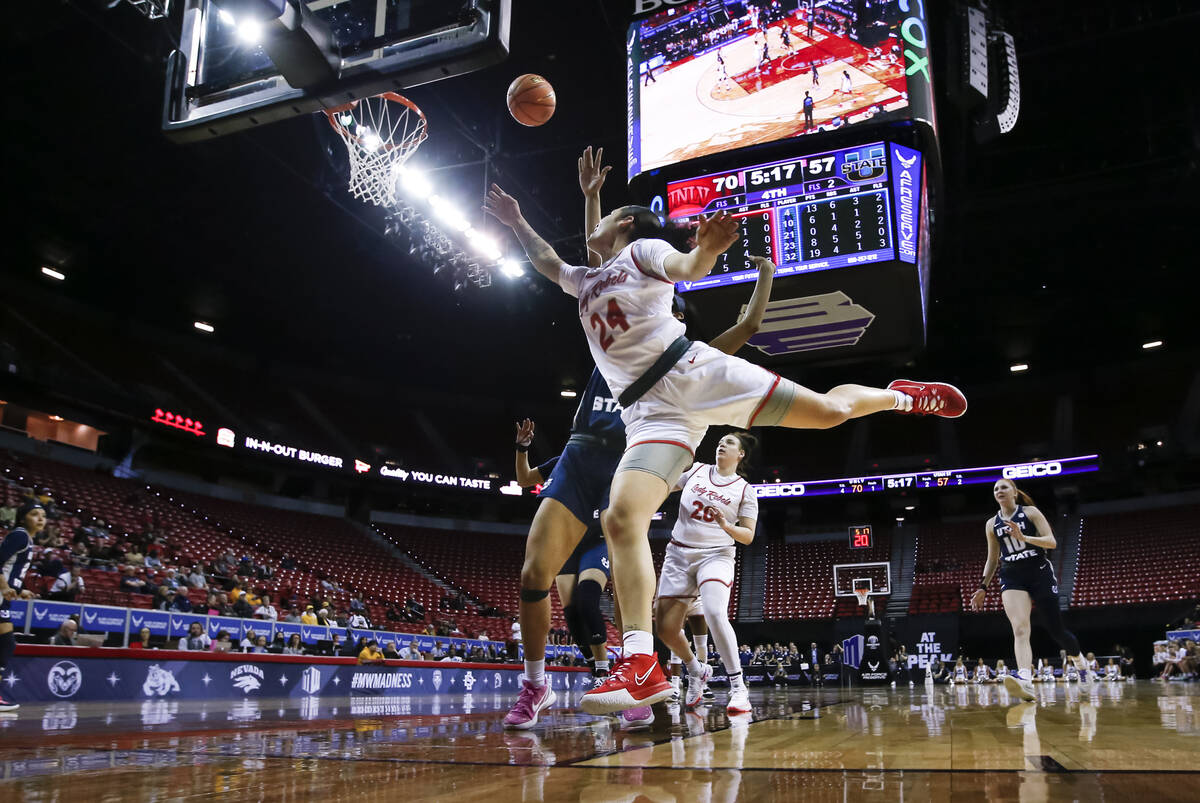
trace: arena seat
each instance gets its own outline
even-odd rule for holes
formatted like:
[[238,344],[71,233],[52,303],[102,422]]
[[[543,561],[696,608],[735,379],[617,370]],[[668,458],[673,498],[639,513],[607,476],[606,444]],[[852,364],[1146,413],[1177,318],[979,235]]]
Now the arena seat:
[[1138,511],[1084,516],[1081,535],[1078,567],[1071,602],[1072,606],[1086,607],[1193,599],[1200,596],[1200,541],[1196,536],[1200,506],[1193,505]]
[[[851,550],[843,540],[791,543],[767,542],[767,568],[764,598],[764,619],[821,619],[834,617],[838,609],[833,580],[833,565],[838,564],[881,562],[889,560],[891,547],[890,534],[878,533],[873,548]],[[855,612],[845,615],[860,615],[856,601],[849,598]],[[877,613],[881,611],[877,599]]]

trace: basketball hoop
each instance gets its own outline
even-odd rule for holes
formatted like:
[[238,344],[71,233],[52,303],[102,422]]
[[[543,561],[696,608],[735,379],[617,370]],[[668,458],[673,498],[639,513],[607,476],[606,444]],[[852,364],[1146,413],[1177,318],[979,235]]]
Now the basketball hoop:
[[347,146],[350,165],[349,190],[359,199],[381,206],[392,207],[396,201],[396,182],[402,167],[427,137],[427,119],[415,103],[396,93],[389,92],[330,108],[324,112],[331,126]]

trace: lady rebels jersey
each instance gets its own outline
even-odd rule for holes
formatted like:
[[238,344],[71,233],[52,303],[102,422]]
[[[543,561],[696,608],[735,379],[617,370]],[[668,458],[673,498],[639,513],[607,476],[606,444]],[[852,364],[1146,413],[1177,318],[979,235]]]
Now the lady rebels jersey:
[[650,367],[672,342],[685,333],[685,325],[673,316],[674,283],[666,276],[665,261],[668,256],[680,253],[665,240],[643,239],[630,244],[601,267],[591,268],[561,265],[559,283],[564,291],[578,299],[578,310],[594,361],[614,395],[618,396]]
[[672,531],[672,543],[697,548],[731,547],[736,542],[715,522],[714,509],[719,509],[730,524],[736,523],[739,519],[758,520],[758,503],[755,489],[741,476],[721,477],[713,465],[696,463],[690,470],[682,475],[676,486],[682,492],[678,519]]

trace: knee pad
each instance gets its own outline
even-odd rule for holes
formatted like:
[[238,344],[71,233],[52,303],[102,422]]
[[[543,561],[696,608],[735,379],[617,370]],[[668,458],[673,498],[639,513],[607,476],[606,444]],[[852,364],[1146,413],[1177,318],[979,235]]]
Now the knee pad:
[[577,584],[574,595],[573,607],[577,609],[577,615],[582,629],[588,636],[588,643],[593,645],[606,643],[607,639],[605,623],[599,606],[602,588],[596,581],[586,580]]
[[578,646],[585,652],[585,658],[587,651],[587,645],[589,644],[587,631],[581,625],[578,608],[573,601],[572,604],[568,605],[563,608],[564,616],[569,632],[574,643]]
[[526,589],[522,588],[520,592],[520,600],[523,602],[533,603],[546,599],[550,593],[549,589],[543,590]]

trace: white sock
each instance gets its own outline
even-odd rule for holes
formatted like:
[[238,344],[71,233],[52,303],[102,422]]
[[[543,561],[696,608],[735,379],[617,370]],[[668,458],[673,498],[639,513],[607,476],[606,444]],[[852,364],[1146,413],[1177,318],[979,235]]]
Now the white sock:
[[689,674],[695,677],[701,677],[704,672],[704,664],[697,659],[694,655],[691,660],[686,663]]
[[596,669],[600,671],[608,671],[610,665],[609,660],[606,659],[602,660],[596,660],[595,665]]
[[743,674],[739,673],[729,676],[729,679],[731,690],[739,690],[744,688]]
[[623,639],[624,657],[631,658],[636,655],[647,655],[653,653],[653,639],[651,633],[647,631],[630,630],[623,633]]
[[682,679],[680,675],[672,675],[669,682],[673,688],[678,689],[680,688]]
[[1032,670],[1029,668],[1020,668],[1018,671],[1018,675],[1019,679],[1028,681],[1032,681]]
[[912,397],[897,390],[891,390],[895,397],[895,404],[893,409],[907,411],[911,411],[913,401]]
[[695,649],[695,655],[702,663],[706,663],[708,658],[708,634],[693,635],[693,642]]
[[540,687],[545,685],[545,658],[536,661],[524,660],[525,672],[525,676],[529,683],[535,686]]

